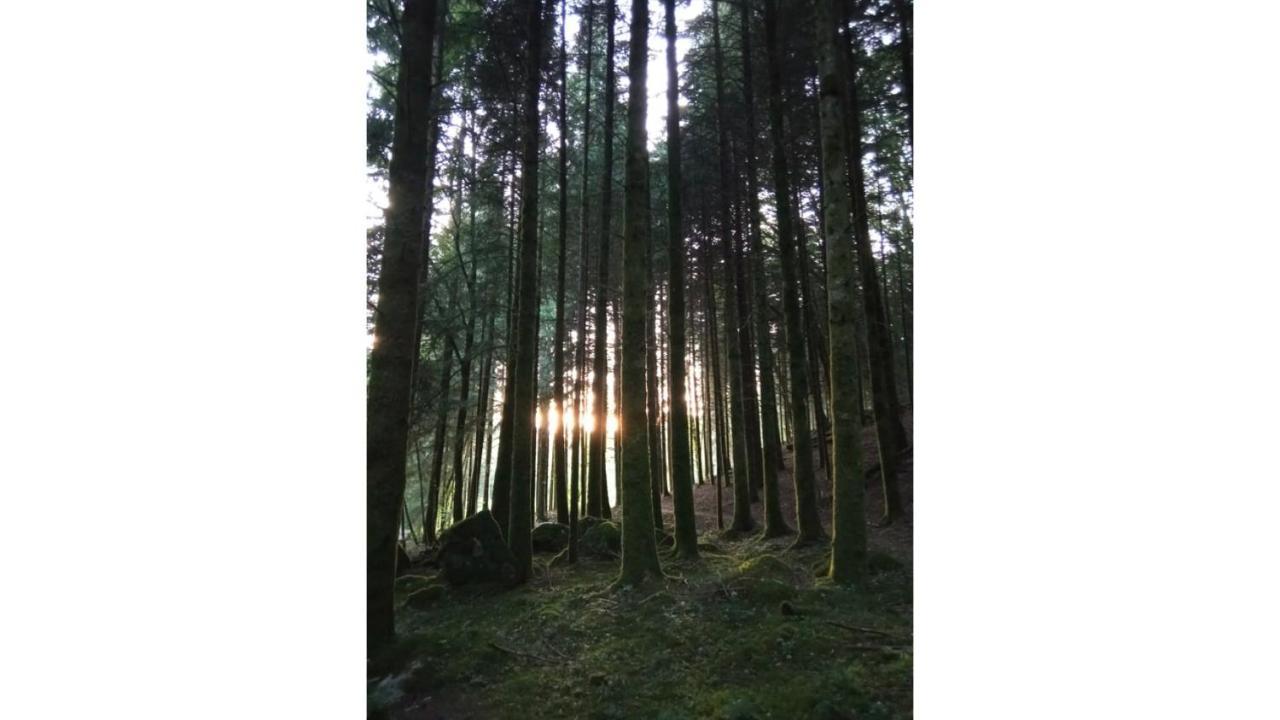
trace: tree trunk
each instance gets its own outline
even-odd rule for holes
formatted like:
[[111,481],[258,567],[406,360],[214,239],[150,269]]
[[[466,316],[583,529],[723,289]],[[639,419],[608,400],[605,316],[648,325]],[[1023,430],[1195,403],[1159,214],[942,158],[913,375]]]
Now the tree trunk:
[[717,529],[723,530],[724,526],[723,518],[722,487],[726,477],[728,456],[725,438],[725,420],[721,400],[723,396],[716,329],[716,316],[714,298],[711,289],[710,237],[704,239],[704,263],[705,317],[704,330],[711,353],[710,362],[712,386],[710,395],[713,406],[715,441],[715,465],[713,477],[715,481],[716,495]]
[[560,90],[558,116],[559,151],[558,162],[558,242],[556,308],[553,369],[553,404],[560,416],[558,432],[553,431],[553,482],[557,522],[568,523],[568,507],[566,461],[567,442],[563,419],[565,407],[564,381],[565,365],[564,351],[565,337],[565,279],[566,265],[568,173],[567,168],[567,86],[566,81],[567,47],[565,39],[566,0],[561,0],[560,42],[561,50],[559,73]]
[[622,515],[622,555],[618,585],[641,585],[650,575],[659,580],[662,576],[657,553],[652,508],[646,497],[650,490],[649,446],[645,394],[645,322],[649,300],[647,276],[651,254],[648,173],[648,155],[645,124],[648,35],[648,0],[633,0],[632,8],[629,62],[630,92],[625,172],[626,182],[623,255],[622,372],[622,443],[624,476],[620,480]]
[[744,376],[739,337],[740,329],[732,241],[732,218],[730,206],[731,180],[732,174],[727,122],[724,101],[723,61],[719,25],[719,0],[712,0],[714,56],[720,179],[719,210],[725,273],[725,316],[726,352],[728,363],[734,491],[734,505],[732,529],[739,532],[747,532],[755,528],[750,506],[750,482],[743,381]]
[[746,146],[747,194],[753,281],[752,283],[757,352],[760,371],[760,399],[762,427],[764,511],[765,520],[764,537],[774,537],[789,534],[793,531],[786,523],[781,512],[778,473],[782,466],[781,445],[778,432],[777,401],[774,383],[773,352],[771,348],[766,304],[767,286],[760,232],[759,194],[755,144],[757,137],[755,116],[750,2],[741,5],[740,29],[744,102],[746,110],[747,134]]
[[582,484],[590,478],[587,466],[587,445],[583,422],[585,405],[583,388],[587,357],[586,349],[587,341],[586,321],[588,309],[590,239],[589,226],[589,204],[591,105],[591,80],[594,40],[594,13],[592,4],[585,7],[586,45],[583,125],[580,230],[580,266],[575,357],[574,394],[574,458],[569,517],[570,535],[567,560],[572,563],[577,561],[578,518],[580,511],[580,496],[591,496],[590,490],[581,493]]
[[668,253],[669,275],[668,294],[670,349],[668,361],[671,449],[671,480],[673,497],[675,550],[679,558],[695,558],[698,554],[692,486],[687,407],[685,393],[686,316],[685,303],[685,244],[682,213],[681,141],[678,99],[679,81],[676,54],[675,0],[664,0],[665,8],[666,61],[668,86],[667,99],[668,183]]
[[784,139],[785,134],[781,82],[781,48],[777,30],[777,0],[766,0],[766,17],[765,21],[768,61],[770,133],[773,147],[773,163],[780,257],[783,277],[783,308],[787,335],[792,428],[794,439],[793,475],[796,491],[796,508],[799,533],[797,546],[826,539],[818,511],[816,486],[812,465],[812,446],[807,405],[809,393],[802,317],[800,304],[793,231],[789,170]]
[[509,537],[508,523],[510,518],[511,498],[511,482],[514,385],[513,380],[516,361],[515,323],[516,303],[515,295],[520,279],[515,272],[515,252],[516,246],[515,231],[516,183],[515,162],[513,157],[511,161],[510,192],[511,199],[508,208],[508,266],[507,283],[506,344],[507,358],[504,368],[503,401],[496,461],[493,478],[492,508],[494,517],[505,538]]
[[512,446],[509,532],[507,540],[516,561],[516,580],[523,583],[532,573],[531,516],[532,469],[534,432],[536,335],[538,288],[538,171],[540,140],[540,126],[538,120],[538,101],[541,82],[542,0],[531,0],[528,11],[526,72],[522,118],[522,141],[520,282],[516,334],[516,364],[513,382]]
[[383,261],[379,282],[379,299],[374,326],[375,343],[370,353],[367,404],[367,654],[371,655],[394,638],[393,590],[401,508],[403,502],[410,405],[416,348],[419,277],[424,253],[422,231],[428,175],[432,43],[436,18],[435,0],[406,0],[401,18],[401,52],[389,177],[389,194]]
[[605,65],[604,162],[601,184],[601,212],[600,247],[601,251],[596,289],[594,366],[593,375],[593,409],[594,426],[591,436],[588,489],[588,511],[591,516],[604,517],[609,503],[606,483],[605,462],[607,375],[607,309],[609,262],[611,239],[613,153],[615,90],[614,54],[616,9],[616,0],[607,0],[606,25],[607,35]]
[[[845,158],[852,205],[853,232],[862,286],[862,296],[866,320],[869,361],[884,501],[882,522],[889,522],[901,515],[902,509],[897,484],[899,459],[908,442],[902,423],[893,363],[893,349],[875,261],[871,248],[863,167],[860,158],[852,152]],[[860,148],[862,134],[852,55],[848,42],[841,42],[835,59],[837,76],[844,84],[837,98],[844,114],[845,146],[853,151]],[[845,97],[844,88],[849,88],[851,96]]]
[[856,374],[853,366],[856,355],[856,330],[855,270],[851,242],[849,197],[845,177],[848,149],[846,145],[844,109],[841,99],[844,85],[837,59],[836,19],[832,0],[818,0],[815,18],[819,66],[822,166],[826,189],[825,216],[828,302],[828,318],[833,406],[834,444],[832,463],[833,493],[833,537],[829,573],[834,582],[844,584],[857,583],[865,576],[866,532],[863,505],[864,484],[860,454],[860,428],[861,400],[852,381]]
[[439,408],[433,445],[432,462],[427,513],[427,521],[424,532],[429,542],[433,543],[436,537],[436,530],[439,520],[439,504],[443,479],[442,475],[447,426],[447,399],[450,387],[453,357],[455,353],[453,337],[447,335],[444,350],[443,364],[440,383],[440,393],[438,397]]
[[[660,390],[657,375],[658,354],[655,328],[655,300],[651,297],[646,297],[644,325],[645,342],[646,422],[648,438],[649,467],[653,521],[658,530],[664,529],[661,509],[662,483],[662,454],[658,415]],[[653,287],[653,258],[650,256],[646,258],[646,287]]]
[[466,510],[466,516],[474,515],[477,510],[478,491],[480,480],[482,453],[487,446],[486,439],[490,425],[491,406],[489,391],[491,381],[493,352],[491,345],[493,337],[493,317],[491,313],[487,320],[483,343],[488,349],[485,354],[478,401],[475,438],[473,444],[474,453],[471,470]]

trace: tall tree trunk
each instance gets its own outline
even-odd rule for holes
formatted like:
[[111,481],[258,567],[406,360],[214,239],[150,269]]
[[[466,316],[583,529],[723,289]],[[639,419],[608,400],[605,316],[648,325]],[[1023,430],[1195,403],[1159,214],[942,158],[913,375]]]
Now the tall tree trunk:
[[817,309],[826,303],[817,294],[810,279],[811,267],[808,250],[807,234],[798,212],[798,203],[793,193],[793,212],[796,216],[797,244],[799,250],[801,287],[803,298],[803,313],[807,341],[808,375],[817,430],[819,456],[820,462],[830,477],[830,465],[828,433],[830,428],[827,413],[828,403],[823,391],[823,381],[824,373],[820,372],[820,365],[824,367],[828,364],[826,339],[817,318]]
[[472,461],[466,511],[467,516],[473,515],[477,510],[478,491],[480,480],[482,453],[487,446],[486,439],[490,425],[491,403],[489,393],[493,360],[493,351],[491,346],[493,338],[493,316],[491,313],[487,320],[483,343],[488,349],[485,353],[479,393],[475,436],[473,444],[474,454]]
[[781,75],[781,49],[777,29],[777,0],[766,0],[766,16],[765,20],[768,63],[770,135],[773,147],[773,163],[780,257],[783,277],[783,305],[787,339],[794,453],[793,475],[796,491],[796,505],[799,534],[796,544],[801,545],[825,539],[817,505],[817,493],[812,464],[812,446],[807,405],[809,395],[803,326],[800,303],[792,221],[790,182],[784,134]]
[[913,49],[912,26],[912,9],[910,0],[894,0],[895,13],[898,21],[900,34],[899,47],[904,95],[906,107],[909,142],[914,146],[913,97],[913,74],[912,61]]
[[[547,495],[550,464],[550,456],[549,413],[542,413],[542,427],[535,429],[537,453],[536,458],[536,491],[534,500],[535,508],[535,519],[540,522],[547,520],[547,510],[548,502]],[[546,406],[541,401],[538,406]]]
[[728,364],[734,484],[734,505],[732,529],[738,532],[747,532],[755,527],[750,506],[750,485],[746,412],[744,405],[743,368],[739,338],[740,330],[735,272],[734,252],[732,246],[732,220],[729,197],[732,190],[732,171],[724,97],[723,60],[721,47],[719,17],[719,0],[712,0],[713,20],[714,72],[715,76],[720,179],[719,210],[725,268],[725,316],[726,352]]
[[692,486],[687,407],[685,396],[686,313],[685,306],[685,243],[682,212],[681,138],[678,106],[679,82],[676,53],[677,33],[675,19],[675,0],[664,0],[665,8],[666,61],[668,90],[667,95],[668,185],[668,266],[669,273],[668,294],[670,349],[668,361],[671,447],[671,480],[673,497],[675,552],[680,558],[695,558],[698,554]]
[[541,82],[542,16],[542,0],[531,0],[528,11],[526,67],[522,119],[522,140],[520,281],[516,333],[516,364],[513,382],[512,448],[509,533],[507,539],[516,561],[516,581],[525,582],[532,572],[531,517],[532,468],[534,432],[536,335],[538,288],[538,173],[540,138],[538,103]]
[[516,273],[515,264],[516,240],[515,236],[516,182],[515,159],[511,158],[510,191],[510,201],[508,205],[508,252],[506,332],[506,361],[504,367],[503,401],[493,482],[492,504],[493,514],[502,531],[504,538],[508,537],[508,524],[510,516],[511,472],[513,432],[514,370],[516,363],[516,321],[516,294],[520,279]]
[[[651,497],[654,524],[658,530],[663,530],[663,521],[661,509],[662,483],[662,454],[658,415],[660,391],[657,374],[658,353],[655,329],[656,301],[651,297],[645,297],[644,334],[645,338],[646,426],[647,432]],[[653,288],[653,259],[651,255],[646,258],[646,286]]]
[[374,323],[375,344],[370,354],[367,400],[367,653],[371,655],[386,646],[394,637],[394,609],[393,590],[401,508],[403,503],[410,403],[416,350],[419,277],[423,256],[422,228],[428,176],[427,164],[430,136],[429,98],[432,70],[432,42],[436,19],[436,0],[406,0],[401,18],[401,52],[389,176],[389,198],[377,310]]
[[439,504],[443,479],[442,475],[447,426],[447,399],[450,387],[453,357],[456,351],[452,335],[446,337],[438,401],[438,415],[433,443],[433,450],[426,523],[424,532],[429,542],[434,542],[439,518]]
[[[756,355],[752,343],[753,317],[751,303],[754,283],[746,269],[743,220],[745,202],[741,198],[739,177],[734,172],[732,187],[732,201],[734,221],[732,262],[735,281],[735,300],[739,318],[738,344],[742,379],[744,427],[746,441],[749,499],[751,503],[758,503],[763,485],[763,450],[761,440],[760,414],[757,395]],[[730,141],[730,167],[736,169],[737,144]]]
[[467,405],[469,396],[470,372],[471,368],[475,318],[474,311],[468,321],[461,366],[459,404],[454,435],[453,462],[453,474],[457,490],[452,499],[452,519],[455,523],[463,519],[464,501],[463,447],[466,436]]
[[609,503],[606,483],[605,460],[607,375],[607,310],[609,259],[611,240],[613,155],[615,89],[614,53],[616,10],[616,0],[607,0],[606,25],[607,35],[605,65],[604,164],[601,183],[601,213],[600,244],[601,254],[596,287],[594,367],[593,374],[593,408],[594,426],[591,436],[588,489],[588,513],[598,517],[605,516]]
[[723,518],[722,487],[727,478],[729,457],[726,436],[726,427],[727,421],[722,404],[724,389],[721,381],[720,362],[717,337],[715,304],[711,286],[710,237],[704,239],[703,272],[704,283],[705,313],[704,331],[710,351],[710,361],[712,386],[710,394],[713,406],[715,441],[715,471],[714,475],[716,491],[717,529],[724,530]]
[[553,434],[553,481],[557,522],[568,523],[567,470],[566,466],[567,440],[563,420],[565,408],[564,378],[565,368],[564,348],[565,340],[565,280],[566,264],[568,175],[567,166],[567,86],[566,82],[567,48],[565,38],[566,0],[560,0],[560,45],[558,129],[559,141],[558,170],[558,241],[556,307],[553,370],[553,404],[560,416],[559,432]]
[[657,553],[652,505],[646,500],[650,488],[649,447],[645,395],[645,322],[649,300],[647,273],[651,255],[647,141],[645,124],[646,108],[646,72],[648,45],[648,0],[633,0],[629,62],[630,92],[625,171],[626,181],[623,254],[622,353],[622,425],[627,431],[621,436],[624,459],[620,490],[622,510],[622,555],[618,585],[640,585],[651,575],[659,580],[662,576]]
[[759,373],[762,424],[764,512],[765,520],[764,537],[776,537],[791,533],[792,529],[786,524],[781,511],[778,472],[782,466],[781,445],[778,433],[777,400],[774,384],[773,353],[770,343],[766,303],[767,294],[760,229],[759,193],[755,146],[757,137],[752,66],[753,60],[751,37],[751,4],[745,1],[741,7],[740,29],[744,102],[746,110],[747,137],[746,142],[747,197],[753,282],[752,291]]
[[893,362],[892,341],[871,246],[863,165],[856,152],[861,146],[862,131],[853,62],[854,58],[848,41],[839,42],[836,59],[838,78],[845,82],[838,97],[845,120],[846,145],[851,151],[845,159],[852,205],[853,234],[862,286],[863,305],[866,319],[870,369],[884,502],[882,522],[887,523],[901,515],[902,509],[897,484],[897,477],[900,458],[908,443],[902,422]]
[[570,534],[568,556],[569,562],[577,562],[578,521],[581,495],[591,496],[590,489],[580,493],[583,483],[589,482],[587,440],[584,425],[585,399],[583,389],[587,358],[587,340],[586,321],[588,310],[590,235],[589,231],[590,209],[589,203],[591,106],[591,80],[594,40],[594,7],[589,3],[586,7],[586,45],[584,97],[581,189],[579,281],[574,382],[574,461],[569,518]]
[[865,490],[860,457],[860,431],[861,401],[851,380],[855,375],[853,365],[856,354],[856,307],[855,266],[851,242],[851,217],[845,171],[849,149],[846,145],[844,106],[841,97],[845,86],[838,61],[836,19],[832,0],[818,0],[815,18],[819,68],[819,90],[821,121],[822,170],[825,177],[826,197],[824,208],[826,239],[828,305],[834,436],[832,467],[833,489],[833,537],[829,574],[835,582],[843,584],[857,583],[865,576],[866,534],[863,500]]

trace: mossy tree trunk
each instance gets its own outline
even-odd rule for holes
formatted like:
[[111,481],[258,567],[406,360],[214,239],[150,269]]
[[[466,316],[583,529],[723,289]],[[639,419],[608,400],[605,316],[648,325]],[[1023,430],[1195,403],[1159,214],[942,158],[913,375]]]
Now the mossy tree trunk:
[[781,48],[777,30],[777,0],[766,0],[766,16],[765,21],[768,62],[770,135],[773,148],[773,160],[780,260],[783,278],[783,306],[787,337],[792,429],[794,440],[793,476],[796,490],[796,508],[799,533],[797,545],[825,540],[817,505],[817,493],[812,464],[812,447],[807,402],[809,394],[802,313],[799,300],[799,280],[797,275],[789,171],[786,146],[781,83]]
[[540,138],[538,103],[541,83],[542,15],[542,0],[531,0],[528,8],[526,66],[522,114],[522,161],[520,219],[520,285],[517,305],[516,346],[516,363],[513,381],[512,444],[509,534],[506,538],[516,562],[516,580],[523,583],[532,573],[531,515],[532,507],[534,420],[536,393],[535,367],[538,300],[538,173]]
[[835,0],[818,0],[815,24],[819,69],[820,134],[825,192],[824,212],[826,237],[828,312],[834,436],[832,466],[833,490],[833,530],[830,575],[834,581],[843,584],[859,582],[865,572],[866,532],[863,504],[864,485],[860,454],[860,419],[862,404],[853,380],[856,375],[856,293],[849,192],[846,181],[847,153],[844,108],[841,96],[845,85],[838,60]]
[[435,0],[406,0],[401,17],[401,52],[389,173],[389,201],[374,334],[376,341],[370,355],[367,400],[367,649],[370,655],[383,647],[394,637],[393,590],[401,508],[403,503],[409,418],[416,348],[419,281],[425,245],[422,232],[429,168],[432,43],[437,15]]
[[630,93],[625,170],[626,183],[623,254],[622,381],[622,448],[624,459],[620,488],[622,499],[622,552],[619,585],[640,585],[650,576],[662,576],[657,554],[652,507],[647,496],[651,488],[645,394],[645,324],[648,302],[648,260],[651,254],[648,185],[648,154],[645,130],[647,42],[649,25],[647,0],[633,0],[629,62]]
[[696,558],[698,551],[692,485],[687,406],[685,392],[686,317],[685,300],[685,249],[681,200],[682,193],[680,128],[678,98],[678,72],[676,54],[675,0],[664,0],[665,8],[666,61],[668,84],[667,102],[668,180],[669,193],[668,210],[668,249],[669,279],[668,294],[670,349],[668,364],[671,447],[671,478],[673,499],[675,546],[677,557]]

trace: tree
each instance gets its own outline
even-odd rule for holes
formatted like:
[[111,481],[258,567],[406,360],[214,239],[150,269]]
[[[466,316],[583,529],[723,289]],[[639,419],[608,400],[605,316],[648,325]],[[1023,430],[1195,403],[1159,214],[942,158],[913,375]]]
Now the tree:
[[767,277],[764,270],[763,249],[760,237],[760,216],[755,144],[757,133],[756,127],[752,64],[751,25],[751,0],[744,0],[741,9],[740,31],[741,35],[742,80],[747,130],[745,152],[748,190],[747,194],[753,278],[752,284],[756,337],[760,371],[763,454],[763,480],[765,525],[763,533],[765,538],[778,537],[793,532],[782,517],[777,471],[782,467],[781,444],[778,434],[777,401],[774,383],[773,351],[769,339],[769,326],[766,316],[766,291]]
[[[887,524],[903,512],[897,486],[899,459],[908,444],[902,423],[895,376],[891,335],[870,239],[863,167],[860,158],[851,153],[846,158],[847,180],[852,202],[853,235],[858,259],[857,266],[862,282],[862,296],[866,317],[866,330],[884,503],[882,521]],[[845,83],[839,96],[845,121],[846,147],[861,148],[862,142],[861,121],[853,75],[853,55],[846,41],[836,46],[843,49],[835,59],[838,77]]]
[[422,227],[428,174],[427,163],[430,135],[431,50],[436,18],[436,0],[405,0],[399,23],[402,42],[389,176],[389,203],[374,333],[376,340],[370,356],[367,410],[367,647],[369,655],[384,647],[394,635],[393,589],[396,560],[396,547],[405,483],[405,472],[418,302],[418,283],[423,252]]
[[520,285],[517,306],[516,345],[515,350],[516,364],[512,382],[513,393],[510,516],[507,539],[516,561],[516,580],[523,582],[532,572],[531,517],[532,513],[531,498],[533,479],[533,430],[536,395],[535,376],[538,285],[538,173],[540,138],[538,107],[541,82],[542,0],[529,0],[525,90],[523,100],[522,129],[523,137],[520,216]]
[[616,13],[616,0],[607,0],[606,27],[604,137],[603,141],[604,161],[601,195],[601,217],[599,273],[596,287],[594,368],[593,373],[593,388],[594,406],[592,411],[595,421],[591,442],[588,488],[588,513],[594,516],[609,517],[609,502],[605,469],[605,444],[607,409],[606,403],[607,389],[606,379],[607,365],[607,310],[609,263],[611,236],[615,88],[614,52]]
[[833,493],[833,531],[829,574],[834,581],[843,584],[857,582],[864,576],[866,541],[860,449],[861,398],[854,394],[851,379],[854,375],[852,366],[856,355],[854,318],[856,313],[854,280],[855,272],[851,241],[851,216],[845,170],[848,150],[845,141],[842,95],[844,85],[839,71],[834,0],[818,0],[815,28],[819,57],[819,89],[821,120],[822,163],[826,192],[824,212],[827,237],[828,329],[830,345],[834,445],[832,463]]
[[787,339],[792,421],[795,454],[793,475],[796,492],[796,504],[799,535],[795,544],[800,545],[821,541],[826,538],[818,513],[816,491],[812,465],[812,445],[809,426],[807,399],[809,395],[804,338],[798,288],[792,219],[790,183],[781,95],[781,51],[777,28],[777,0],[766,0],[766,40],[768,59],[770,136],[773,148],[773,166],[780,260],[783,278],[783,300]]
[[648,155],[645,123],[648,16],[648,0],[633,0],[629,62],[630,89],[625,169],[624,261],[622,331],[622,422],[627,431],[622,434],[623,474],[621,479],[622,511],[622,553],[619,583],[623,585],[640,585],[649,576],[662,577],[657,554],[652,507],[647,496],[650,491],[649,442],[646,418],[645,337],[648,297],[649,234]]
[[673,499],[675,548],[678,557],[694,559],[698,555],[691,472],[685,387],[686,316],[685,305],[685,253],[681,201],[682,192],[680,122],[678,100],[678,76],[676,54],[675,0],[665,0],[666,61],[668,84],[667,102],[668,186],[668,243],[669,277],[668,291],[670,347],[668,362],[671,449],[671,478]]
[[745,405],[743,359],[741,354],[738,293],[732,237],[730,200],[732,167],[724,99],[723,60],[720,41],[719,0],[712,0],[715,77],[720,180],[719,216],[725,273],[725,327],[730,393],[730,420],[732,436],[734,499],[732,529],[738,532],[748,532],[755,526],[750,507],[750,479],[749,470],[750,456]]
[[[559,86],[558,128],[559,140],[558,169],[558,245],[553,378],[553,404],[562,417],[565,409],[564,381],[565,305],[565,290],[568,182],[567,161],[567,87],[566,78],[567,48],[565,41],[566,0],[561,0]],[[566,484],[566,433],[562,421],[559,431],[554,434],[553,482],[557,522],[568,523],[568,498]]]

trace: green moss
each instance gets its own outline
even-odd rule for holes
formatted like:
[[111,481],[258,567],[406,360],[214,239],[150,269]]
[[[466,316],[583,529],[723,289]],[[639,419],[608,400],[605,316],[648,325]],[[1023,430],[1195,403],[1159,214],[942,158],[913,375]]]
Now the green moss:
[[[821,548],[796,552],[769,552],[773,546],[746,537],[737,543],[720,541],[720,554],[705,553],[698,563],[663,566],[673,578],[663,586],[632,592],[604,592],[617,575],[617,563],[585,560],[574,565],[552,565],[540,559],[530,582],[506,593],[484,586],[449,588],[423,610],[405,603],[398,615],[397,657],[382,662],[377,680],[394,675],[400,696],[370,683],[370,708],[403,708],[428,695],[469,717],[528,718],[534,707],[539,718],[663,718],[667,720],[741,717],[778,718],[908,718],[911,713],[911,654],[850,651],[851,635],[828,624],[828,620],[910,636],[911,577],[904,567],[875,575],[868,587],[850,591],[810,577],[806,569],[826,552]],[[400,580],[404,590],[420,591],[440,581],[423,578]],[[780,596],[799,610],[788,616],[779,611]]]

